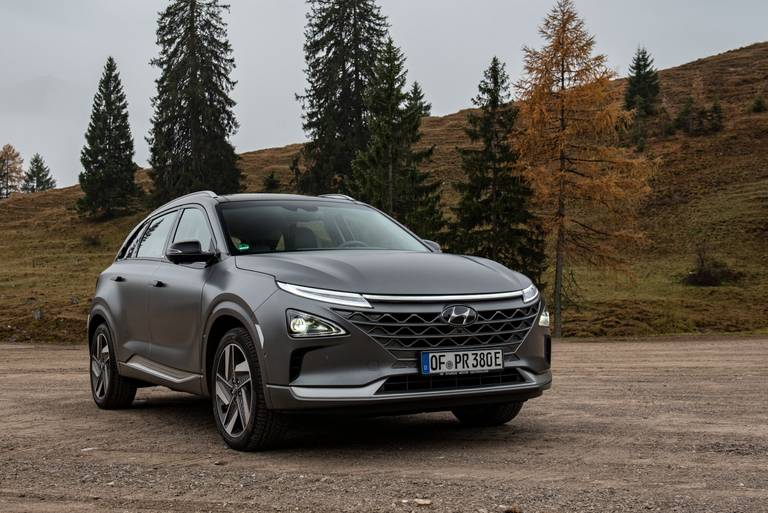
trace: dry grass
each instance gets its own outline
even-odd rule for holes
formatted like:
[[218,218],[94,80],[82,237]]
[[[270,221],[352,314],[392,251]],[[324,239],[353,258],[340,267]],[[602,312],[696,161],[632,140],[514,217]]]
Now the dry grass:
[[[567,310],[566,334],[620,336],[690,332],[768,331],[768,113],[752,114],[748,109],[757,91],[768,89],[768,43],[760,43],[661,72],[664,95],[671,108],[680,105],[694,83],[699,81],[705,102],[719,98],[726,114],[726,129],[718,134],[695,138],[680,135],[647,141],[646,152],[664,161],[653,182],[653,194],[644,209],[643,222],[651,243],[641,251],[627,249],[630,274],[577,269],[584,299],[581,307]],[[0,340],[80,341],[96,275],[108,265],[125,234],[142,214],[102,223],[81,220],[72,208],[80,190],[74,187],[27,196],[17,196],[0,204],[0,322]],[[451,185],[462,178],[455,147],[468,144],[463,131],[466,110],[443,117],[424,120],[424,143],[437,145],[430,169],[443,184],[445,203],[456,200]],[[681,285],[680,278],[692,267],[696,242],[707,237],[714,255],[748,276],[741,284],[712,288],[694,288]],[[263,176],[273,171],[286,184],[290,178],[288,166],[299,144],[244,153],[240,162],[249,191],[259,190]]]

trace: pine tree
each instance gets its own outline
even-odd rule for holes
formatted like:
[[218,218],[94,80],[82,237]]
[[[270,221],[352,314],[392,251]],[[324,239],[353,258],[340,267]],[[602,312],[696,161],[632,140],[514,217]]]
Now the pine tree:
[[31,193],[49,190],[56,187],[56,180],[50,175],[50,170],[40,155],[36,152],[31,159],[29,169],[25,174],[23,182],[21,186],[21,191],[27,193]]
[[435,145],[419,149],[414,147],[420,143],[422,137],[421,124],[423,118],[430,115],[431,105],[425,101],[424,94],[418,82],[414,82],[407,96],[405,105],[404,134],[407,145],[404,162],[404,177],[402,190],[400,194],[401,199],[400,220],[421,237],[433,239],[443,239],[442,231],[446,224],[441,205],[441,183],[433,179],[430,173],[420,169],[421,165],[429,162],[434,152]]
[[353,175],[350,185],[351,192],[356,197],[379,208],[401,221],[421,236],[435,237],[444,224],[440,208],[439,183],[431,182],[429,174],[420,170],[419,166],[429,159],[434,151],[432,147],[417,150],[413,147],[421,140],[420,127],[422,118],[429,114],[430,108],[418,83],[414,83],[409,92],[405,90],[406,81],[405,58],[390,38],[382,50],[380,60],[373,73],[373,79],[366,95],[366,105],[371,136],[368,146],[358,153],[353,165]]
[[469,114],[466,132],[473,145],[469,148],[459,150],[463,169],[467,180],[454,186],[460,196],[458,206],[454,209],[456,220],[454,225],[452,246],[459,252],[472,254],[495,260],[511,268],[524,272],[538,284],[545,267],[544,245],[540,225],[531,211],[533,192],[518,162],[518,153],[511,145],[519,110],[510,103],[510,83],[504,64],[494,56],[479,85],[479,93],[472,101],[478,112]]
[[524,48],[525,78],[518,84],[522,113],[526,123],[521,148],[523,157],[530,167],[532,184],[537,193],[537,207],[546,213],[543,217],[545,229],[551,236],[555,260],[554,287],[555,337],[562,334],[562,303],[573,298],[577,284],[573,270],[576,265],[620,265],[630,243],[643,239],[637,221],[638,205],[649,191],[647,180],[652,164],[619,146],[619,136],[629,117],[616,103],[612,93],[611,80],[615,74],[607,67],[605,55],[593,55],[595,40],[586,30],[583,19],[577,13],[572,0],[558,0],[539,30],[545,44],[540,50]]
[[23,179],[23,160],[18,152],[11,144],[5,144],[0,151],[0,199],[8,198],[13,192],[17,192]]
[[151,149],[150,161],[155,200],[161,202],[196,190],[209,189],[222,194],[237,192],[241,189],[241,174],[236,165],[237,156],[229,140],[238,127],[233,110],[235,102],[228,96],[236,83],[229,77],[235,65],[222,14],[228,7],[215,0],[173,0],[160,15],[157,32],[157,41],[160,48],[160,56],[152,60],[152,64],[160,68],[162,75],[156,80],[157,94],[153,99],[154,112],[149,142]]
[[365,103],[368,124],[371,133],[368,145],[359,152],[353,163],[354,173],[350,190],[355,197],[385,211],[391,215],[395,215],[398,183],[402,176],[405,145],[403,130],[405,112],[403,107],[407,97],[405,89],[406,81],[405,59],[401,51],[389,38],[381,52],[380,59],[371,76],[371,84],[366,92]]
[[639,115],[644,116],[653,114],[659,98],[660,90],[660,83],[658,73],[653,64],[653,59],[647,50],[643,47],[639,47],[630,66],[625,93],[625,109],[630,110],[637,109]]
[[132,202],[141,192],[133,179],[138,166],[134,162],[134,144],[128,118],[127,102],[115,60],[110,56],[106,62],[93,103],[90,121],[85,136],[86,142],[81,152],[81,162],[83,169],[79,176],[79,183],[85,195],[78,200],[78,208],[84,213],[92,216],[100,214],[110,217],[129,208]]
[[273,171],[266,175],[265,175],[262,181],[262,192],[267,193],[271,193],[280,192],[282,188],[282,185],[279,179],[275,176],[275,172]]
[[352,162],[358,152],[366,147],[369,133],[365,117],[365,93],[387,32],[387,23],[374,0],[310,0],[311,9],[308,14],[304,48],[308,86],[303,95],[296,95],[303,107],[303,128],[309,139],[303,154],[309,168],[300,174],[297,186],[300,192],[315,194],[334,192],[348,192],[348,180],[352,173]]

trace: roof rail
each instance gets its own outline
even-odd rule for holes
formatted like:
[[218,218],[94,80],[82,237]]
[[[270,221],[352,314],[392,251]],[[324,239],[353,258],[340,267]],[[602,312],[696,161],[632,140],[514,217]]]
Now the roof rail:
[[190,193],[187,194],[174,199],[175,200],[171,200],[174,201],[185,198],[200,195],[206,195],[207,197],[214,198],[218,197],[217,194],[212,191],[208,190],[203,190],[205,191],[197,191]]
[[323,195],[319,195],[319,197],[335,199],[340,199],[350,201],[356,201],[355,199],[347,195],[341,194],[321,194]]

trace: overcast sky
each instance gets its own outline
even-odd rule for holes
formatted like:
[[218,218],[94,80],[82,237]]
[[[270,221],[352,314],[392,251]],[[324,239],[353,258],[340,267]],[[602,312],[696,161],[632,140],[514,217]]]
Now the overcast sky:
[[[27,164],[35,151],[44,156],[60,186],[75,184],[80,170],[79,156],[94,94],[107,55],[115,56],[127,95],[138,164],[145,166],[148,152],[146,142],[157,70],[148,64],[156,54],[155,33],[157,13],[167,2],[148,0],[1,0],[0,15],[3,27],[0,48],[0,144],[11,143],[20,151]],[[506,61],[513,79],[519,75],[522,45],[540,46],[536,28],[555,0],[378,0],[383,12],[389,19],[393,37],[406,53],[410,79],[420,81],[436,115],[447,114],[468,106],[483,71],[494,54]],[[238,152],[302,142],[301,111],[293,95],[304,87],[302,42],[307,7],[302,0],[232,0],[227,19],[237,67],[233,76],[238,82],[233,94],[241,130],[232,138]],[[597,39],[598,50],[608,55],[611,66],[624,74],[635,48],[642,44],[651,51],[660,69],[767,39],[768,2],[761,0],[643,0],[576,0],[576,4]]]

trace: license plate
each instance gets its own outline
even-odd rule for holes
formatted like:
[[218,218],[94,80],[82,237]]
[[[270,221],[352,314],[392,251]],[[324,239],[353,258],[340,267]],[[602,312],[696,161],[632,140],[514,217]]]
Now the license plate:
[[493,350],[480,350],[445,352],[421,352],[421,373],[425,375],[450,374],[480,372],[503,369],[503,354],[501,349],[495,349]]

